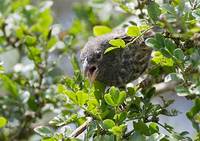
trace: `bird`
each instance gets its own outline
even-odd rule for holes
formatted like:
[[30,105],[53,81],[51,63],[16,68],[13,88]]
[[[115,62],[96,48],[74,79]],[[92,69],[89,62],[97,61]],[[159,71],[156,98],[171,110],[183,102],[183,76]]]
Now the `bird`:
[[[128,83],[135,80],[141,76],[147,68],[149,64],[151,56],[152,49],[145,44],[145,37],[141,36],[136,39],[132,37],[127,35],[125,29],[117,29],[110,33],[109,33],[95,37],[90,37],[89,39],[81,51],[80,55],[80,59],[82,63],[84,75],[92,82],[97,81],[109,86],[124,87]],[[105,50],[112,46],[108,42],[114,39],[122,39],[126,44],[125,48],[118,48],[106,53],[105,54]]]

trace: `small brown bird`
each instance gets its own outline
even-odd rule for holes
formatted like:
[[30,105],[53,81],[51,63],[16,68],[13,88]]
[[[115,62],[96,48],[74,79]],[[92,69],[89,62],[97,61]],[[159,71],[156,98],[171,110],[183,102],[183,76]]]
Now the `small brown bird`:
[[[84,73],[92,82],[97,80],[98,81],[103,83],[109,86],[117,86],[119,87],[124,86],[128,83],[138,78],[145,70],[148,66],[150,59],[152,49],[146,46],[144,41],[144,37],[140,37],[136,40],[133,43],[133,37],[127,36],[125,31],[122,29],[100,36],[94,38],[90,38],[89,40],[84,47],[81,52],[81,56],[80,57],[83,64],[83,69]],[[121,48],[115,49],[107,53],[104,53],[106,49],[112,46],[108,42],[113,39],[123,39],[126,44],[126,48]]]

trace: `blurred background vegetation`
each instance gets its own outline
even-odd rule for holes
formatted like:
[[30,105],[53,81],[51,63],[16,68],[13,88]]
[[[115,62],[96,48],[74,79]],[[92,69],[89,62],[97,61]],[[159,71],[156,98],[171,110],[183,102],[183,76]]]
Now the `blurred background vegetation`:
[[[199,82],[199,55],[200,51],[196,48],[178,51],[170,56],[165,50],[167,46],[163,50],[155,47],[159,39],[151,39],[147,44],[158,52],[153,61],[154,68],[149,73],[155,78],[162,75],[162,81],[167,79],[181,81],[181,85],[176,89],[178,96],[173,93],[165,99],[162,97],[154,97],[155,93],[155,89],[151,86],[143,90],[137,90],[136,87],[132,87],[126,91],[127,97],[115,106],[106,101],[102,96],[96,96],[99,94],[111,94],[112,90],[120,95],[121,91],[113,87],[110,92],[104,91],[101,85],[91,86],[88,81],[84,79],[81,73],[79,62],[79,58],[80,50],[84,45],[88,38],[93,35],[93,26],[102,25],[113,29],[119,26],[127,27],[131,25],[144,24],[150,26],[158,26],[166,31],[164,38],[173,39],[172,46],[178,42],[177,46],[190,44],[191,46],[196,43],[190,41],[194,34],[199,32],[200,9],[198,0],[186,0],[182,1],[178,0],[161,1],[115,0],[57,0],[53,1],[39,0],[0,0],[0,80],[0,141],[31,140],[31,141],[40,140],[46,140],[50,141],[63,140],[79,140],[71,137],[71,133],[88,119],[87,117],[93,117],[95,121],[88,125],[87,132],[78,138],[83,140],[135,140],[139,141],[148,140],[196,140],[200,139],[199,130],[200,115]],[[126,112],[119,113],[121,103],[125,102],[130,105]],[[175,126],[170,126],[164,122],[171,123],[165,116],[172,116]],[[191,68],[197,72],[191,73],[187,70]],[[176,105],[169,107],[175,101]],[[157,4],[163,3],[162,8]],[[177,115],[181,115],[179,118],[173,117]],[[179,122],[180,128],[176,127]],[[173,47],[172,52],[176,49]]]

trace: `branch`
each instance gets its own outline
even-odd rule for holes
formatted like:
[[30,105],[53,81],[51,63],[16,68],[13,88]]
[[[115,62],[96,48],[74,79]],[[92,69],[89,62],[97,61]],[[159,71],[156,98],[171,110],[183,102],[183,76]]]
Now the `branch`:
[[171,91],[175,91],[175,88],[179,83],[175,81],[171,81],[167,82],[162,82],[154,85],[154,86],[156,89],[156,93],[158,94]]
[[6,40],[8,45],[10,45],[14,48],[18,47],[15,45],[16,43],[19,39],[18,38],[14,38],[7,36],[6,29],[7,24],[5,23],[3,23],[1,27],[2,32],[4,37],[5,37],[5,41]]
[[91,116],[90,118],[89,116],[88,119],[80,126],[74,131],[72,133],[70,136],[72,138],[79,136],[80,134],[84,132],[89,124],[92,120]]

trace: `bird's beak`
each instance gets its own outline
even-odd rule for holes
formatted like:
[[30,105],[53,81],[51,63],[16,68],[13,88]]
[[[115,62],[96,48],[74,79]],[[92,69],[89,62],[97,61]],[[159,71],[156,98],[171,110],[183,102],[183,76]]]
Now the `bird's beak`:
[[83,68],[84,76],[89,77],[87,78],[91,81],[89,82],[94,82],[96,78],[97,73],[97,69],[96,65],[89,65],[87,61],[87,59],[85,59],[83,63]]

